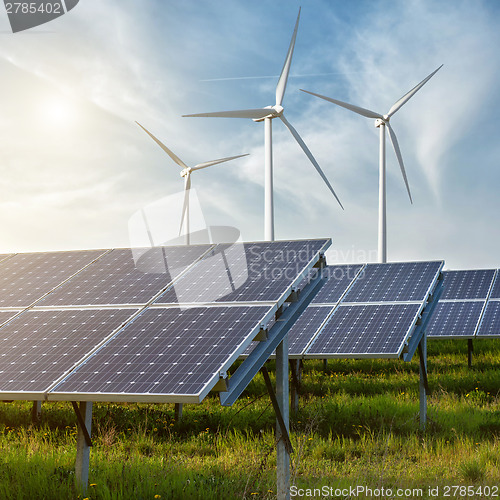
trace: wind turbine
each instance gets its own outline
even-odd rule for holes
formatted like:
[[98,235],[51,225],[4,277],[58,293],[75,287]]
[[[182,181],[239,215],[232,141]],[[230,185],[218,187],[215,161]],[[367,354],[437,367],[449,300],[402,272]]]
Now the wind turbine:
[[288,122],[283,113],[284,109],[282,105],[288,79],[298,27],[300,15],[300,7],[287,55],[276,88],[276,100],[274,105],[268,106],[263,108],[228,111],[183,115],[186,117],[216,117],[239,118],[249,118],[256,122],[260,122],[264,121],[265,129],[265,239],[269,241],[274,241],[274,213],[273,190],[273,169],[272,146],[272,120],[276,118],[280,118],[296,140],[342,208],[340,201],[327,178],[312,154],[294,127]]
[[318,94],[301,89],[302,91],[338,105],[366,117],[375,119],[375,127],[379,128],[380,134],[379,167],[379,219],[378,224],[379,228],[378,239],[378,262],[383,263],[387,262],[387,245],[386,222],[386,165],[385,142],[385,128],[387,127],[390,139],[398,161],[411,203],[413,203],[401,152],[399,146],[395,133],[389,123],[390,119],[414,94],[420,90],[443,65],[441,65],[417,85],[397,101],[390,109],[388,113],[384,115],[341,101]]
[[190,231],[189,208],[189,199],[191,184],[191,173],[194,171],[206,168],[216,164],[225,162],[248,155],[246,154],[223,158],[198,164],[192,167],[189,167],[177,156],[149,131],[139,123],[135,121],[172,159],[176,163],[182,168],[180,175],[185,179],[184,198],[179,234],[180,236],[185,221],[186,234],[186,244],[190,245]]

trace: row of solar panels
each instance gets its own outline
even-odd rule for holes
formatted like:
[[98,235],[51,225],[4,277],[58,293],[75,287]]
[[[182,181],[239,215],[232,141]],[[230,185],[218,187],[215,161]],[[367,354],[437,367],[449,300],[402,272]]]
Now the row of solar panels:
[[[5,257],[0,263],[0,322],[0,393],[2,399],[58,399],[102,401],[148,401],[199,402],[259,332],[269,322],[295,286],[302,281],[329,245],[330,240],[307,240],[303,241],[159,248],[153,253],[143,252],[138,263],[137,254],[130,250],[20,254]],[[185,306],[173,302],[180,296]]]

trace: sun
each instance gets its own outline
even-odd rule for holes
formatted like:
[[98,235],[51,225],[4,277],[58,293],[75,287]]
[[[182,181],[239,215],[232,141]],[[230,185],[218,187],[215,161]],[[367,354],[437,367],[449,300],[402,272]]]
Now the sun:
[[57,98],[52,98],[45,101],[40,105],[40,114],[43,121],[46,125],[59,126],[66,126],[71,125],[74,121],[76,116],[74,103],[68,98],[59,97]]

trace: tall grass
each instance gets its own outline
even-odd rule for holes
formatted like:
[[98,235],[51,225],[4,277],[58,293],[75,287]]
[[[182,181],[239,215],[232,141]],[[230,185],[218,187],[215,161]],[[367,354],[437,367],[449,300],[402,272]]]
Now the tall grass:
[[[422,487],[426,494],[430,485],[498,485],[500,477],[500,343],[493,341],[476,342],[473,369],[467,369],[466,345],[459,342],[433,341],[429,343],[429,421],[425,433],[418,429],[418,361],[408,362],[382,360],[330,361],[325,372],[321,361],[305,363],[299,412],[291,417],[291,437],[295,452],[291,464],[292,482],[301,488],[365,486],[390,488]],[[216,396],[209,396],[202,404],[186,406],[182,421],[175,422],[173,405],[130,404],[94,404],[89,488],[83,492],[75,486],[74,465],[76,446],[76,421],[71,405],[64,403],[47,403],[43,405],[41,424],[36,427],[30,423],[30,402],[0,403],[0,499],[154,499],[215,499],[274,498],[276,493],[275,419],[262,378],[259,374],[232,408],[221,407]]]

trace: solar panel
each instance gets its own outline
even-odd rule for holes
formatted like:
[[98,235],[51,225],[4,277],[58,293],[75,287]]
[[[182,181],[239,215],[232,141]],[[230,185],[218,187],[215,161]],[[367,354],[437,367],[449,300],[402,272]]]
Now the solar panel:
[[495,299],[500,299],[500,268],[497,272],[496,277],[491,293],[490,298]]
[[301,280],[309,263],[325,248],[326,240],[306,240],[304,241],[271,242],[219,245],[204,258],[195,268],[180,279],[157,300],[157,304],[221,302],[265,302],[280,301],[285,290]]
[[28,310],[0,328],[0,393],[30,393],[43,392],[66,372],[70,369],[104,339],[123,324],[137,310],[125,309],[109,309],[93,310]]
[[442,262],[407,262],[403,263],[377,264],[367,264],[358,277],[343,301],[353,303],[401,301],[421,301],[427,297],[433,285],[442,266]]
[[39,305],[64,306],[136,304],[145,304],[169,285],[174,278],[201,257],[204,253],[210,249],[211,245],[197,245],[195,246],[160,247],[151,249],[143,254],[139,263],[134,258],[134,252],[138,249],[115,249],[111,251],[39,302]]
[[304,312],[289,331],[289,345],[293,346],[290,351],[291,357],[317,358],[340,357],[398,357],[415,328],[417,320],[436,284],[443,262],[409,262],[402,263],[353,265],[348,268],[341,266],[327,266],[329,278]]
[[465,299],[486,299],[488,295],[495,272],[495,270],[490,269],[486,270],[471,270],[449,271],[442,272],[444,279],[443,284],[444,288],[441,297],[441,301],[452,299],[458,300]]
[[349,264],[347,265],[335,265],[327,266],[322,269],[322,276],[327,280],[313,300],[312,304],[335,304],[340,300],[363,266],[364,265],[355,265]]
[[480,300],[478,301],[440,301],[437,305],[427,329],[427,334],[429,338],[445,337],[470,338],[474,337],[481,315],[485,302]]
[[55,287],[59,285],[103,254],[103,250],[91,250],[87,251],[78,251],[16,254],[0,263],[0,307],[28,307]]
[[52,391],[50,399],[75,398],[74,394],[92,394],[92,400],[120,400],[147,401],[149,395],[154,395],[154,401],[167,400],[174,395],[177,402],[182,394],[194,397],[193,402],[199,402],[210,388],[210,382],[217,381],[220,373],[229,367],[241,351],[252,339],[274,310],[269,306],[251,306],[221,307],[213,306],[183,309],[177,308],[150,308],[129,324]]
[[500,337],[500,301],[496,300],[490,300],[487,305],[477,334],[478,337]]

